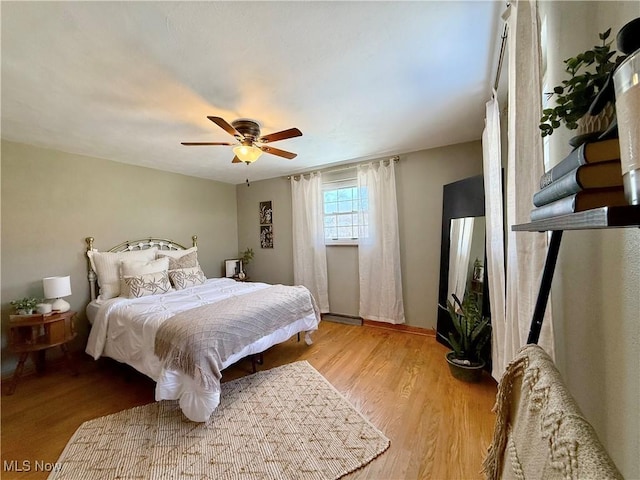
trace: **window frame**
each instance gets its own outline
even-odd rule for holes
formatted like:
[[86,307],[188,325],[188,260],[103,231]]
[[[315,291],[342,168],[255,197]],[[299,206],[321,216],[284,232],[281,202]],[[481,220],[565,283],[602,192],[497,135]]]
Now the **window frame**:
[[[357,233],[355,238],[328,238],[326,235],[327,228],[326,223],[326,218],[332,215],[336,216],[336,225],[338,216],[343,215],[354,215],[360,218],[361,198],[359,195],[357,199],[351,198],[350,202],[357,202],[357,208],[348,212],[339,212],[337,207],[335,213],[326,213],[325,202],[325,193],[329,191],[336,191],[336,195],[340,195],[337,192],[342,189],[354,189],[357,195],[358,189],[357,178],[353,177],[339,180],[323,182],[322,187],[322,201],[323,223],[323,236],[325,245],[330,246],[346,245],[347,246],[357,246],[359,241],[359,225],[358,220],[351,222],[350,226],[357,229]],[[338,199],[336,198],[336,204],[338,204]]]

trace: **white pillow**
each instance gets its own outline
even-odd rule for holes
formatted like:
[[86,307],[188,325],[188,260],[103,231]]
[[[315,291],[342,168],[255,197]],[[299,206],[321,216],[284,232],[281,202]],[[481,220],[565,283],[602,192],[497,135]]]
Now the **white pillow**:
[[[125,260],[121,261],[121,271],[120,296],[131,298],[143,296],[139,294],[132,294],[130,287],[132,283],[126,280],[134,277],[138,277],[148,281],[153,281],[154,277],[148,274],[164,273],[168,273],[169,260],[168,256],[160,259],[151,260],[147,262],[137,260],[133,261],[129,260]],[[156,293],[165,293],[170,289],[163,291],[159,291]],[[140,288],[140,286],[137,282],[135,287]],[[160,281],[160,276],[155,279]],[[151,293],[144,293],[148,295]]]
[[195,246],[188,249],[182,250],[158,250],[157,252],[158,254],[162,254],[164,256],[168,256],[177,259],[185,255],[189,254],[193,252],[197,252],[197,246]]
[[147,261],[125,259],[121,261],[121,276],[132,276],[158,272],[168,270],[169,264],[169,258],[166,257],[156,259]]
[[163,271],[123,277],[123,283],[127,292],[127,298],[137,298],[150,295],[164,294],[172,290],[167,271]]
[[88,251],[87,254],[89,258],[92,269],[96,273],[100,290],[100,294],[97,300],[105,300],[120,296],[120,263],[124,260],[128,260],[149,261],[154,259],[158,248],[154,247],[146,250],[135,250],[123,252],[106,252]]

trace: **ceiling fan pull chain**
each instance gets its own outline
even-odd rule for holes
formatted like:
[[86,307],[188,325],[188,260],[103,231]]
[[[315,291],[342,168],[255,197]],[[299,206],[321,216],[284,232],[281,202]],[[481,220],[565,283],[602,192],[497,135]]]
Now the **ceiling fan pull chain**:
[[250,183],[248,179],[248,178],[245,180],[247,187],[250,187]]

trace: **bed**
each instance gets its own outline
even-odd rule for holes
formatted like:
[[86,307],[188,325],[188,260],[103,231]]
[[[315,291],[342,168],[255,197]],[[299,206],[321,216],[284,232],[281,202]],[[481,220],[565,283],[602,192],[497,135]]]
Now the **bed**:
[[229,278],[206,278],[197,260],[197,236],[192,236],[193,244],[190,249],[170,240],[154,238],[125,242],[105,252],[96,251],[93,237],[87,238],[88,275],[91,295],[86,311],[91,327],[86,352],[94,358],[108,357],[131,366],[156,381],[155,400],[178,400],[185,417],[197,422],[206,422],[219,403],[221,370],[245,357],[255,355],[297,334],[304,333],[307,345],[312,343],[310,333],[318,329],[320,313],[311,294],[305,287],[276,285],[254,282],[238,282]]

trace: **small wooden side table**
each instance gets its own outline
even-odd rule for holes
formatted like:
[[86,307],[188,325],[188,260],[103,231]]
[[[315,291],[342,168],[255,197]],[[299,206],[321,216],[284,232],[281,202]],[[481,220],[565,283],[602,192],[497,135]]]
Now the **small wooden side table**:
[[9,315],[9,346],[12,351],[20,355],[7,395],[12,395],[15,391],[26,361],[30,353],[35,356],[34,361],[38,374],[44,371],[45,350],[53,347],[60,346],[67,364],[73,374],[77,376],[77,371],[73,365],[66,344],[77,336],[75,329],[74,318],[77,312],[71,311],[60,313],[25,315]]

